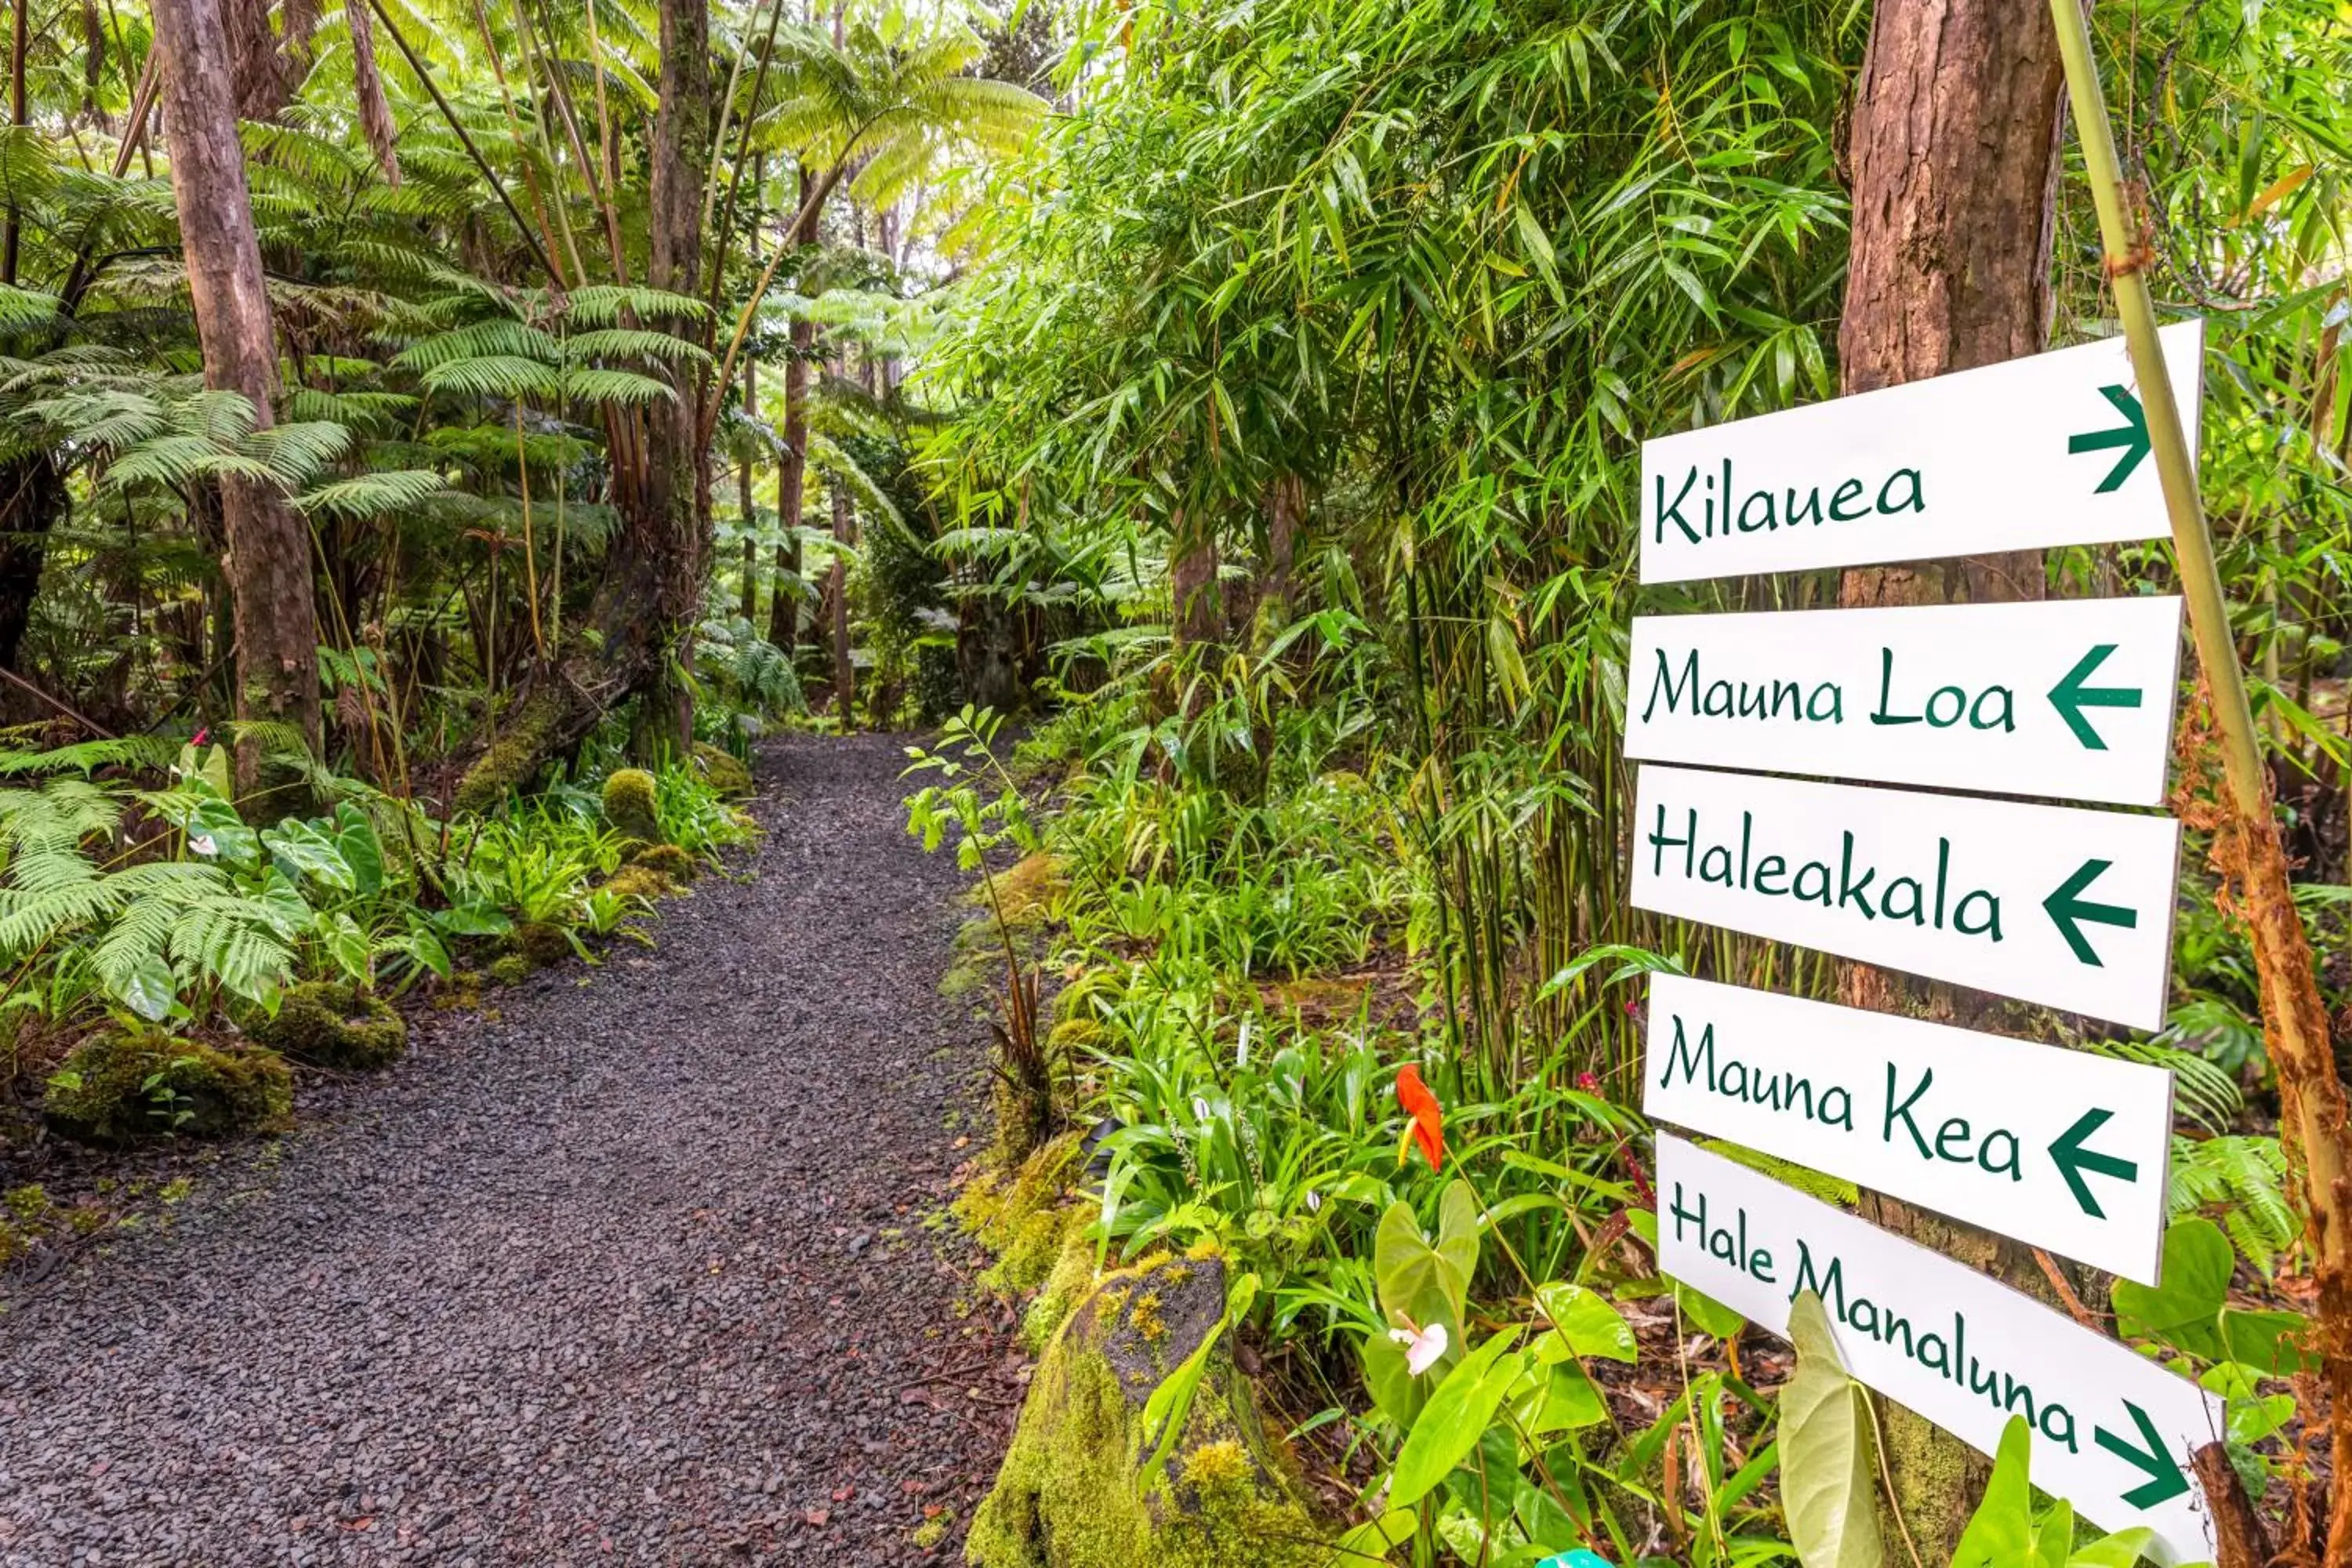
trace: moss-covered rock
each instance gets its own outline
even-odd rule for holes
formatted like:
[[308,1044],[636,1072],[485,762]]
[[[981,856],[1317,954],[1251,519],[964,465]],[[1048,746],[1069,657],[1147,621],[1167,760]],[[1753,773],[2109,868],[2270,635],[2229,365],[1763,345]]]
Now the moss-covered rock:
[[968,1537],[967,1555],[979,1568],[1299,1568],[1329,1563],[1331,1554],[1307,1506],[1292,1461],[1260,1423],[1251,1385],[1234,1366],[1222,1338],[1207,1355],[1202,1380],[1166,1467],[1145,1477],[1140,1413],[1155,1387],[1195,1352],[1223,1313],[1223,1263],[1159,1256],[1106,1278],[1087,1297],[1040,1362],[1012,1447]]
[[650,845],[634,854],[629,860],[629,866],[651,871],[673,883],[691,882],[699,868],[693,856],[681,847],[667,843]]
[[720,795],[734,798],[747,797],[755,793],[755,784],[749,765],[723,749],[707,742],[697,742],[692,751],[693,760],[704,778]]
[[512,985],[527,978],[537,967],[530,957],[520,952],[509,952],[490,961],[484,973],[490,982],[501,985]]
[[246,1032],[258,1043],[302,1062],[341,1070],[371,1070],[388,1067],[405,1053],[406,1026],[398,1013],[381,998],[360,994],[352,984],[313,981],[288,989],[275,1017],[257,1016],[246,1021]]
[[530,960],[534,966],[546,966],[555,964],[574,954],[571,938],[562,927],[549,922],[527,921],[516,924],[509,938],[512,950]]
[[632,862],[620,868],[602,885],[604,889],[621,897],[640,897],[650,900],[671,895],[679,889],[670,879],[653,868]]
[[606,778],[602,795],[603,812],[609,825],[630,839],[649,844],[662,842],[656,807],[656,781],[651,773],[636,767],[617,769]]
[[119,1144],[144,1137],[172,1134],[207,1138],[282,1130],[291,1124],[291,1070],[276,1052],[261,1047],[223,1048],[148,1029],[125,1029],[95,1036],[70,1053],[47,1084],[42,1109],[48,1124],[61,1135],[89,1143]]
[[1096,1248],[1087,1236],[1094,1210],[1068,1198],[1068,1186],[1081,1146],[1080,1134],[1073,1131],[1039,1148],[1014,1169],[984,1171],[967,1183],[952,1205],[960,1224],[995,1257],[993,1264],[979,1277],[981,1285],[1010,1299],[1037,1293],[1024,1317],[1024,1337],[1034,1353],[1061,1325],[1084,1288],[1092,1283]]

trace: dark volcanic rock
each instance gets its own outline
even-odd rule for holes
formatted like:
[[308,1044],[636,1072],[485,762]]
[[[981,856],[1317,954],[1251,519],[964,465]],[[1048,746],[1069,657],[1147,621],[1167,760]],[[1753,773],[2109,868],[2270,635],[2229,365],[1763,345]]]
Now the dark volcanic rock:
[[306,1131],[210,1177],[170,1235],[131,1238],[26,1290],[0,1319],[0,1564],[707,1564],[765,1561],[851,1568],[956,1559],[959,1524],[929,1560],[908,1541],[929,1514],[968,1519],[1000,1456],[1019,1385],[993,1313],[958,1316],[966,1277],[959,1249],[923,1223],[949,1196],[949,1110],[982,1105],[978,1032],[935,993],[954,930],[952,858],[923,857],[902,829],[899,743],[875,737],[785,742],[765,758],[755,880],[707,878],[693,897],[665,903],[656,952],[619,943],[598,969],[566,963],[491,997],[496,1017],[435,1017],[391,1075],[306,1096]]

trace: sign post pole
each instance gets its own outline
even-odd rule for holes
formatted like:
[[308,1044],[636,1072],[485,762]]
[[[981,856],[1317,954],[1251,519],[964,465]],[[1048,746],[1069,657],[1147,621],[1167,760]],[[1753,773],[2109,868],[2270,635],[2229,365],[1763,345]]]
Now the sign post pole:
[[[2218,842],[2224,875],[2241,879],[2256,960],[2266,1042],[2280,1076],[2287,1131],[2300,1156],[2319,1295],[2317,1345],[2335,1402],[2352,1401],[2352,1207],[2345,1194],[2352,1157],[2345,1094],[2332,1056],[2326,1011],[2316,987],[2306,931],[2294,902],[2286,863],[2188,441],[2175,400],[2143,269],[2149,259],[2132,222],[2084,8],[2078,0],[2051,0],[2063,69],[2102,233],[2105,262],[2139,387],[2152,455],[2158,470],[2198,652],[2221,738],[2229,815]],[[2337,1506],[2330,1521],[2327,1560],[2342,1562],[2352,1550],[2352,1508]],[[2333,1461],[2339,1474],[2352,1474],[2352,1422],[2338,1421],[2333,1438]]]

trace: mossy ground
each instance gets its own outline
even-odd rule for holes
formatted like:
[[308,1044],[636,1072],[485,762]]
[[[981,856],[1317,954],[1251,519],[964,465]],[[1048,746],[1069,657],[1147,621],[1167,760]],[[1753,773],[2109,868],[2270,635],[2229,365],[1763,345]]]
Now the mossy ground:
[[692,752],[693,760],[702,775],[720,795],[734,798],[748,797],[755,792],[755,784],[750,768],[741,761],[724,750],[708,742],[696,742]]
[[263,1047],[229,1048],[172,1037],[156,1030],[126,1028],[99,1035],[73,1050],[48,1081],[42,1109],[52,1128],[75,1141],[112,1145],[165,1134],[203,1138],[284,1130],[291,1123],[291,1073],[282,1057]]
[[362,994],[348,983],[311,982],[289,988],[275,1017],[258,1016],[247,1022],[247,1032],[256,1042],[299,1060],[339,1070],[372,1070],[390,1066],[406,1052],[406,1026],[397,1012],[381,998]]
[[[1110,1277],[1084,1302],[1046,1352],[995,1487],[976,1515],[967,1543],[967,1558],[981,1568],[1295,1568],[1328,1560],[1320,1531],[1299,1499],[1287,1458],[1266,1443],[1249,1405],[1248,1385],[1223,1354],[1213,1350],[1171,1463],[1156,1476],[1144,1476],[1139,1410],[1156,1383],[1158,1364],[1190,1354],[1222,1305],[1222,1269],[1192,1279],[1192,1265],[1162,1254]],[[1167,1343],[1166,1311],[1186,1320],[1191,1343]],[[1156,1339],[1148,1362],[1138,1362],[1137,1346]]]

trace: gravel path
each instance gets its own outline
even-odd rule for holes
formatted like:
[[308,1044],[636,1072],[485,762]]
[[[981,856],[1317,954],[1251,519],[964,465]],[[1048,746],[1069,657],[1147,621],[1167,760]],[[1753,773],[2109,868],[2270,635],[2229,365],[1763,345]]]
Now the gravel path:
[[[310,1094],[303,1132],[209,1181],[173,1229],[88,1258],[0,1318],[0,1563],[14,1568],[142,1563],[193,1568],[271,1563],[891,1565],[958,1560],[961,1528],[1000,1456],[1023,1374],[992,1311],[961,1315],[964,1255],[936,1223],[956,1159],[949,1113],[982,1104],[975,1030],[935,994],[954,924],[952,858],[925,858],[902,830],[898,745],[869,737],[783,742],[766,759],[756,880],[706,879],[696,896],[666,905],[657,951],[618,946],[597,970],[565,964],[491,998],[492,1016],[438,1016],[392,1077]],[[934,1552],[913,1543],[929,1511],[953,1523]]]

